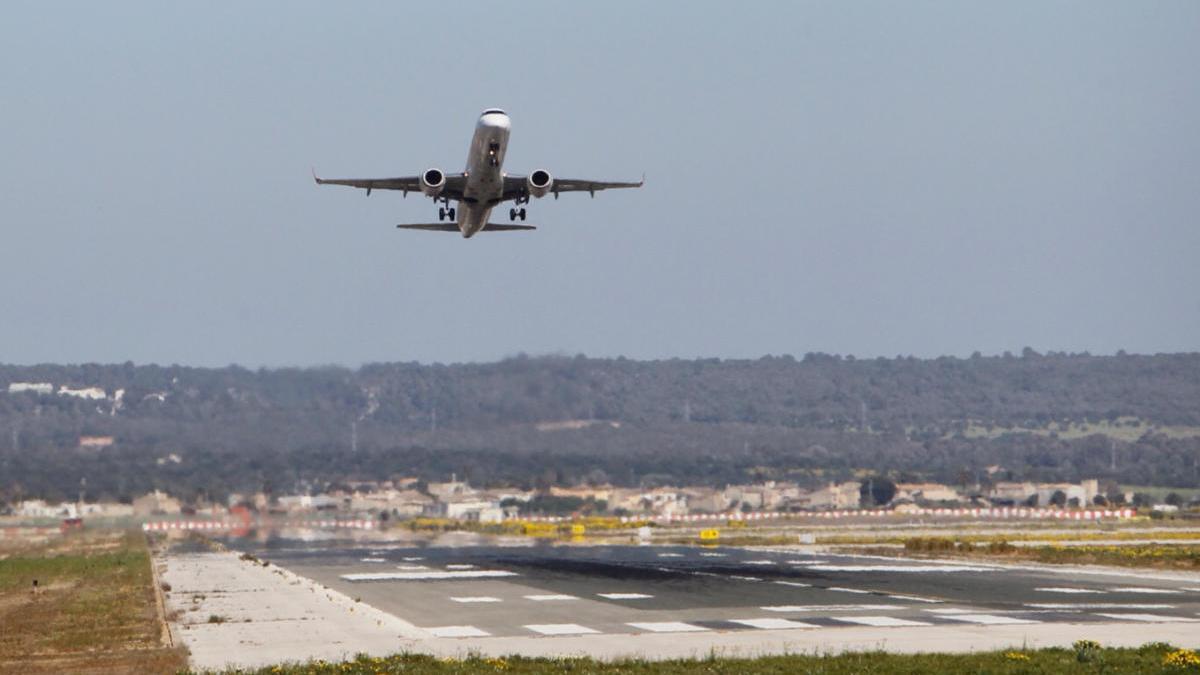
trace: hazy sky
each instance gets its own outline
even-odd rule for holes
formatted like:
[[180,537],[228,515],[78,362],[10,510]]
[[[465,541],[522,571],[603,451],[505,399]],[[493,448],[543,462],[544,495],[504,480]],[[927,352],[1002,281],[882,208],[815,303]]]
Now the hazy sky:
[[[634,357],[742,357],[814,351],[871,356],[997,353],[1006,350],[1195,351],[1200,345],[1200,1],[1175,2],[477,3],[6,3],[0,38],[0,362],[137,362],[266,365],[493,359],[522,352]],[[432,166],[461,171],[477,113],[503,106],[514,120],[506,170],[603,179],[648,179],[644,189],[538,200],[527,207],[538,232],[459,236],[394,230],[395,223],[430,221],[437,209],[427,198],[312,184],[310,165],[329,177],[412,175]]]

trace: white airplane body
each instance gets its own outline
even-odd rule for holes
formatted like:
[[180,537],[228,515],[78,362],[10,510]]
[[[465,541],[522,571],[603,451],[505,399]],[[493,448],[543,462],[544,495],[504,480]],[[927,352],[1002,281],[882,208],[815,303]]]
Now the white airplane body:
[[[592,194],[603,189],[640,187],[644,182],[610,182],[573,179],[556,179],[547,171],[539,169],[526,176],[508,175],[502,169],[511,128],[510,118],[502,109],[488,109],[481,114],[476,124],[464,172],[457,174],[447,174],[436,168],[429,169],[418,176],[372,179],[322,179],[313,174],[317,184],[334,184],[366,189],[368,196],[373,189],[400,190],[404,193],[419,191],[444,205],[439,208],[439,223],[400,224],[398,228],[460,232],[465,239],[481,231],[507,231],[536,229],[531,225],[523,224],[526,213],[524,208],[515,208],[528,203],[531,197],[539,198],[551,193],[586,191]],[[488,223],[494,208],[505,201],[513,201],[508,224]],[[451,200],[459,206],[451,206]]]

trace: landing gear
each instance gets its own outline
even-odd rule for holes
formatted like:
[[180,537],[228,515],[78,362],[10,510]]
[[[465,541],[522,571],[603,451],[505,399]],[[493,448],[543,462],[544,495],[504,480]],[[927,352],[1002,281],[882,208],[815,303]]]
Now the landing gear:
[[523,222],[526,218],[526,210],[523,208],[520,209],[510,208],[510,221],[514,221],[519,218]]
[[439,207],[438,216],[440,222],[448,218],[449,220],[454,221],[455,219],[456,212],[455,208],[449,208]]

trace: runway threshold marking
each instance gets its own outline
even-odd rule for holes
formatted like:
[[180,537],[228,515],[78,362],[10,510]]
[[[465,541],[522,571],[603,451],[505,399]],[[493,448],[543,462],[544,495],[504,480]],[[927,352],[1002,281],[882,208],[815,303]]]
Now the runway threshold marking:
[[878,627],[928,626],[934,625],[926,622],[916,621],[884,616],[847,616],[843,617],[831,617],[837,621],[846,622]]
[[1097,613],[1098,616],[1124,621],[1134,621],[1155,623],[1190,622],[1200,622],[1200,619],[1185,617],[1139,613]]
[[633,622],[625,624],[632,627],[649,632],[663,633],[678,632],[702,632],[710,630],[704,627],[682,622]]
[[353,582],[366,581],[400,581],[423,580],[439,580],[469,578],[491,578],[517,576],[514,572],[499,570],[472,570],[450,571],[431,571],[396,572],[392,573],[361,573],[339,575],[342,579]]
[[989,614],[941,614],[943,618],[951,620],[986,625],[1036,624],[1041,622],[1035,620]]
[[899,600],[905,600],[922,603],[935,604],[943,603],[943,600],[918,596],[893,594],[886,595],[887,598]]
[[455,602],[462,603],[498,603],[502,601],[500,598],[489,596],[461,596],[459,597],[451,597],[450,599]]
[[361,562],[372,563],[382,563],[387,562],[385,558],[373,557],[365,557],[360,559]]
[[716,558],[727,557],[728,554],[723,553],[711,552],[701,552],[699,556],[705,557]]
[[526,599],[534,601],[558,601],[577,600],[579,597],[563,594],[535,594],[522,596]]
[[805,583],[801,582],[796,582],[788,581],[778,580],[773,583],[781,585],[796,587],[808,588],[812,587],[812,584]]
[[766,611],[785,613],[800,612],[839,611],[879,611],[905,609],[903,605],[885,604],[863,604],[859,605],[797,605],[763,606],[759,609]]
[[867,590],[857,589],[842,587],[829,587],[825,590],[840,592],[852,593],[857,594],[869,594],[872,592]]
[[1082,588],[1070,587],[1038,587],[1033,590],[1039,592],[1067,594],[1103,594],[1107,592],[1103,590]]
[[767,617],[769,618],[742,619],[730,620],[730,622],[760,629],[782,629],[805,628],[820,628],[816,625],[792,620]]
[[1181,594],[1181,590],[1146,587],[1115,587],[1108,589],[1112,592],[1117,593],[1157,594]]
[[969,572],[994,572],[997,568],[989,567],[962,565],[848,565],[814,564],[807,567],[816,571],[841,572],[880,572],[903,573],[946,573]]
[[649,599],[655,597],[652,595],[637,593],[597,593],[598,596],[612,600],[626,600]]
[[545,635],[567,635],[598,634],[599,631],[577,624],[534,624],[523,626],[527,629]]
[[1027,603],[1026,607],[1041,609],[1070,610],[1105,609],[1175,609],[1175,605],[1167,604],[1146,603],[1136,604],[1110,603]]
[[448,570],[463,570],[476,569],[478,566],[471,564],[448,564],[444,566]]
[[490,633],[469,625],[458,625],[454,626],[447,626],[427,628],[428,631],[437,637],[459,638],[470,637],[489,637]]

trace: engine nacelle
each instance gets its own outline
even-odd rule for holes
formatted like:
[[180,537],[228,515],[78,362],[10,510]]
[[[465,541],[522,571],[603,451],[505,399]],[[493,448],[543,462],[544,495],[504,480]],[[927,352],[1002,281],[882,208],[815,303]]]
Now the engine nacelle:
[[444,172],[436,168],[430,168],[421,175],[420,180],[420,188],[422,193],[429,197],[437,197],[442,191],[446,184],[446,178]]
[[532,172],[527,178],[527,187],[530,195],[537,198],[541,198],[549,192],[553,183],[553,178],[549,172],[541,169],[539,169]]

